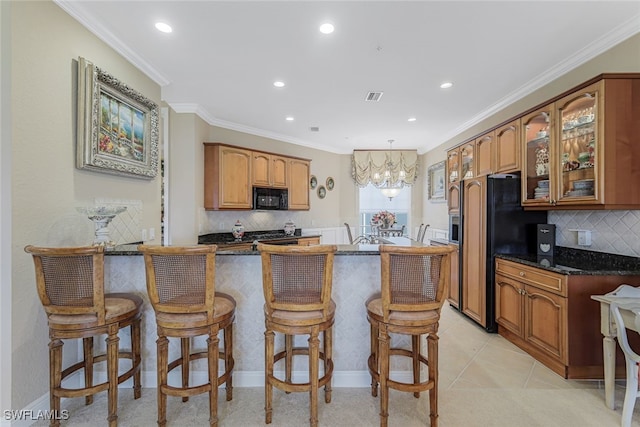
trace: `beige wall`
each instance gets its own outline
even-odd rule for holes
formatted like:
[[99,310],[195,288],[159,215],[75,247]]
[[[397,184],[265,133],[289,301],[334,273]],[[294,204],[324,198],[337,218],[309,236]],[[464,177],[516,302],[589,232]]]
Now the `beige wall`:
[[[445,159],[447,149],[481,133],[485,130],[501,123],[533,107],[602,73],[627,72],[640,72],[640,33],[636,35],[571,71],[502,110],[425,154],[425,166]],[[423,209],[425,222],[445,226],[447,217],[446,205],[432,203],[425,198]],[[568,246],[578,246],[571,241],[565,239],[559,243]],[[552,216],[563,216],[562,212],[552,214]],[[636,255],[633,253],[624,253],[630,255]]]
[[160,229],[160,179],[144,180],[78,170],[75,166],[75,70],[77,57],[84,57],[154,101],[160,103],[160,87],[50,1],[11,3],[12,141],[12,276],[12,362],[11,371],[13,383],[11,409],[21,409],[48,391],[48,361],[46,320],[35,291],[33,261],[22,251],[26,244],[57,245],[90,244],[92,237],[92,223],[75,211],[75,207],[93,203],[94,198],[141,200],[144,207],[140,227]]

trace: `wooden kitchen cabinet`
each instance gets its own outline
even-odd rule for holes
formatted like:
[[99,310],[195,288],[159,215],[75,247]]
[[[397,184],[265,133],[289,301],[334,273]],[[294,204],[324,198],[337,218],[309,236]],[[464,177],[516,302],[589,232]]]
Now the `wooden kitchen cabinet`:
[[512,173],[520,171],[521,155],[520,120],[516,120],[500,127],[495,130],[495,138],[494,142],[495,152],[495,173]]
[[[591,299],[590,295],[601,295],[616,289],[621,282],[633,283],[640,279],[636,276],[597,275],[591,274],[563,274],[504,259],[497,258],[495,279],[496,295],[496,320],[498,324],[498,333],[528,353],[552,370],[565,378],[580,379],[603,378],[602,339],[600,332],[600,305]],[[620,363],[624,363],[624,358],[617,358]]]
[[[458,245],[451,245],[455,247],[455,251],[451,253],[450,260],[450,285],[447,298],[449,304],[457,309],[459,308],[460,296],[459,262],[459,249]],[[445,244],[431,239],[430,245],[435,246],[444,246]]]
[[251,179],[252,151],[217,143],[204,143],[204,206],[206,210],[243,209],[252,209],[252,190]]
[[606,75],[602,78],[559,97],[544,107],[522,117],[522,134],[524,139],[523,168],[523,206],[547,209],[637,209],[640,204],[640,186],[631,184],[640,181],[640,173],[637,167],[640,162],[640,145],[632,143],[640,139],[640,128],[634,118],[640,109],[640,74],[628,75]]
[[257,187],[284,188],[288,188],[288,171],[289,163],[288,158],[273,154],[254,151],[252,154],[252,184]]
[[447,196],[448,210],[450,214],[459,213],[460,205],[460,174],[461,170],[460,165],[460,147],[447,151],[446,172],[448,177]]
[[475,146],[476,168],[475,177],[492,174],[494,169],[494,146],[495,132],[491,131],[479,137],[475,141]]
[[485,328],[487,324],[486,313],[487,294],[486,289],[486,214],[487,210],[486,203],[486,177],[472,179],[463,180],[464,187],[463,218],[464,241],[462,246],[461,261],[462,265],[461,290],[462,304],[461,311]]
[[320,243],[320,237],[303,237],[298,239],[298,245],[300,246],[304,246],[319,245]]
[[310,165],[310,160],[298,159],[289,159],[289,184],[288,188],[289,206],[289,210],[310,210],[309,195]]

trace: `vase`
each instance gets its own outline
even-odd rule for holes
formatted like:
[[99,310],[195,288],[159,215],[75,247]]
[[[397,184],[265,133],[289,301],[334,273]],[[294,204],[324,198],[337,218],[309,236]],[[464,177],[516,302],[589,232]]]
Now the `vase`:
[[294,235],[296,226],[295,227],[295,223],[292,221],[290,220],[286,222],[284,226],[284,232],[286,236],[290,236]]
[[237,220],[231,230],[234,238],[239,242],[242,238],[244,234],[244,227],[240,221],[241,220]]

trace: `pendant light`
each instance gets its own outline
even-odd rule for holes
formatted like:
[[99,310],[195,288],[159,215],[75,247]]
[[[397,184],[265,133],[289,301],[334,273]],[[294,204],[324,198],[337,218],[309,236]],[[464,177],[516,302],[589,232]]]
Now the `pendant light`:
[[[390,147],[387,161],[385,165],[386,167],[382,179],[377,186],[383,195],[391,200],[399,194],[404,186],[405,173],[402,169],[394,179],[394,165],[392,159],[392,146],[393,140],[388,140]],[[376,178],[380,179],[379,174],[376,174]]]

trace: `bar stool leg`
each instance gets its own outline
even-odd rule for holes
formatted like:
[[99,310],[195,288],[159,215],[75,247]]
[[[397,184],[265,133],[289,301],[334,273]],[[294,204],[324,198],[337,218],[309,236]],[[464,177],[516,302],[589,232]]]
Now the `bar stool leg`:
[[109,385],[108,392],[108,417],[109,427],[117,427],[117,414],[118,392],[118,363],[119,349],[118,347],[119,339],[118,335],[119,325],[115,323],[108,326],[108,335],[106,339],[107,347],[107,373]]
[[[233,362],[233,323],[230,323],[224,330],[224,350],[225,368],[225,372],[228,371]],[[231,402],[233,395],[233,390],[232,375],[229,376],[226,382],[226,400]]]
[[212,427],[218,427],[218,411],[217,407],[218,391],[219,338],[218,337],[219,328],[217,323],[209,327],[209,336],[207,340],[208,348],[208,368],[210,391],[209,389],[210,425]]
[[134,399],[137,399],[141,397],[141,327],[141,318],[139,318],[132,323],[131,328],[132,363],[136,370],[135,370],[133,378],[134,386]]
[[378,324],[379,333],[378,335],[379,351],[378,349],[379,367],[380,393],[380,403],[381,407],[380,412],[380,427],[387,427],[388,423],[388,411],[389,389],[387,382],[389,371],[389,336],[387,330],[387,326],[384,324]]
[[[93,385],[93,366],[94,362],[93,355],[93,337],[83,338],[83,347],[84,367],[85,387],[88,388]],[[89,405],[93,403],[93,395],[85,396],[85,404]]]
[[157,373],[158,391],[157,389],[158,397],[158,426],[162,427],[166,426],[166,410],[167,398],[163,389],[167,384],[168,356],[168,346],[169,342],[166,336],[164,336],[162,331],[158,330],[157,349]]
[[[413,373],[413,384],[420,384],[420,362],[419,358],[420,354],[420,335],[411,335],[412,343],[412,351]],[[421,392],[413,392],[414,397],[419,398]]]
[[[324,376],[329,370],[329,364],[332,360],[332,354],[333,340],[332,327],[330,327],[324,331]],[[330,403],[332,395],[332,378],[325,384],[325,403]]]
[[433,381],[433,386],[429,391],[430,413],[430,425],[433,427],[437,427],[438,423],[438,410],[437,406],[438,402],[438,344],[439,338],[435,333],[430,333],[427,338],[428,352],[428,369],[429,381]]
[[[374,325],[373,320],[371,320],[370,327],[370,344],[371,348],[370,351],[373,358],[373,364],[376,368],[376,372],[380,372],[379,364],[378,343],[378,328]],[[378,383],[372,374],[371,383],[371,395],[376,398],[378,394]]]
[[274,353],[274,347],[275,333],[270,329],[268,324],[265,333],[265,423],[269,425],[272,421],[272,402],[273,386],[271,383],[271,378],[273,375]]
[[[189,381],[190,351],[190,343],[189,338],[181,338],[181,360],[182,382],[182,388],[184,389],[188,388]],[[187,396],[183,396],[182,399],[183,402],[187,402],[190,398]]]
[[[61,385],[62,359],[62,350],[63,342],[59,339],[52,339],[49,344],[50,372],[50,407],[54,414],[60,414],[60,407],[61,399],[57,392]],[[58,427],[60,424],[58,417],[54,417],[50,424],[51,427]]]
[[[292,375],[293,353],[293,336],[285,333],[285,379],[287,383],[292,383]],[[287,394],[291,393],[288,390],[286,393]]]
[[318,402],[319,364],[319,327],[314,327],[311,333],[308,341],[309,345],[309,375],[310,397],[310,427],[317,427],[318,423]]

